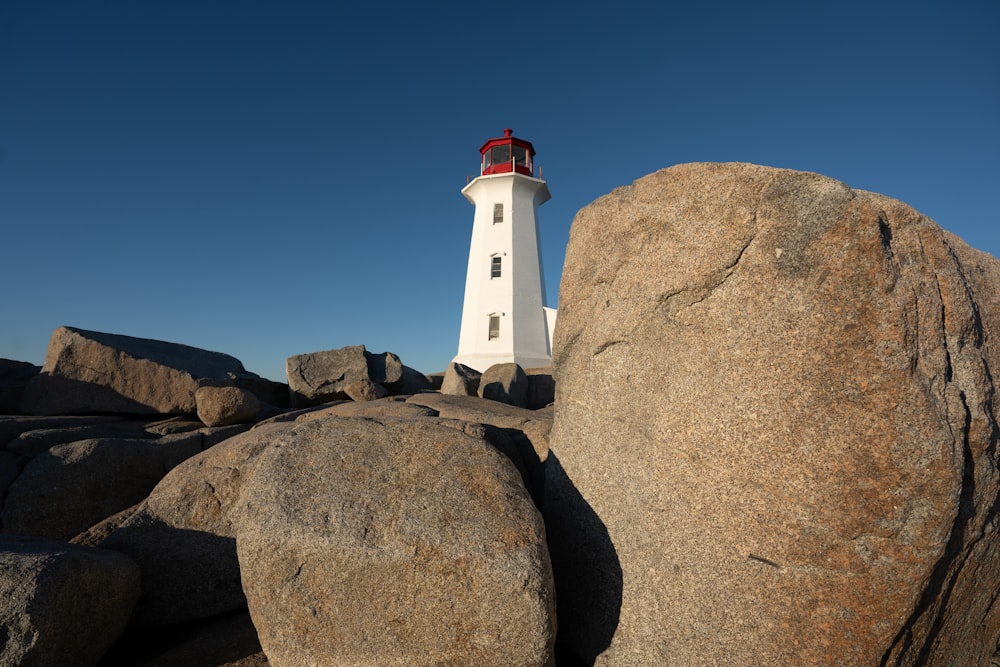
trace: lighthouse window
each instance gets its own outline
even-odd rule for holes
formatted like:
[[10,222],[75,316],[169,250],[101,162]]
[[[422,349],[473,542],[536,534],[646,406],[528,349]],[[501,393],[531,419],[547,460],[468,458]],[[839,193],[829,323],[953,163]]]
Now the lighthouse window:
[[494,340],[499,338],[500,330],[500,319],[498,315],[489,315],[489,323],[488,340]]
[[523,146],[512,146],[515,166],[527,167],[527,149]]
[[501,268],[502,258],[499,256],[493,256],[491,259],[491,279],[501,277]]
[[504,210],[503,203],[495,203],[494,208],[494,213],[493,220],[494,224],[498,223],[502,223],[504,220]]
[[509,164],[511,159],[510,152],[510,145],[498,145],[500,146],[495,146],[491,149],[492,155],[492,164]]

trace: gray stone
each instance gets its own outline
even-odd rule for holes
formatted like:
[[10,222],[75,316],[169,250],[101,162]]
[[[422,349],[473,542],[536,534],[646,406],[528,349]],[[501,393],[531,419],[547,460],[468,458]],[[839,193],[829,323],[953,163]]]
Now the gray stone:
[[478,391],[482,374],[477,370],[462,364],[451,362],[446,369],[440,390],[442,394],[465,396],[478,396]]
[[133,615],[133,622],[142,625],[159,625],[205,618],[243,607],[246,603],[241,586],[232,518],[243,486],[260,451],[293,427],[292,423],[276,423],[258,427],[229,439],[181,463],[166,475],[130,515],[101,542],[100,547],[127,553],[139,566],[142,573],[142,594]]
[[555,383],[550,366],[539,369],[525,369],[528,381],[528,387],[526,399],[526,407],[533,410],[542,409],[554,403],[555,397]]
[[41,367],[25,362],[4,359],[0,359],[0,415],[16,414],[19,410],[19,406],[25,388],[28,382],[40,372]]
[[556,411],[544,504],[559,598],[560,643],[586,665],[986,665],[1000,638],[1000,543],[995,511],[1000,501],[995,450],[999,437],[995,379],[1000,371],[1000,348],[991,341],[1000,327],[1000,262],[966,245],[899,201],[849,188],[823,176],[741,164],[700,164],[671,167],[619,189],[581,210],[573,223],[560,290],[559,323],[555,333]]
[[510,363],[493,365],[483,373],[478,390],[479,396],[486,399],[505,403],[519,407],[527,407],[528,380],[523,370],[518,364]]
[[490,425],[501,429],[521,432],[528,440],[537,460],[544,461],[549,452],[549,436],[554,414],[550,411],[535,411],[477,397],[430,393],[411,396],[406,402],[433,409],[440,417]]
[[94,666],[124,629],[139,591],[139,569],[124,555],[108,551],[0,534],[0,665],[31,667]]
[[431,408],[406,401],[404,397],[391,396],[372,401],[358,402],[343,402],[316,410],[305,412],[298,416],[294,421],[301,422],[327,418],[331,416],[346,416],[379,418],[384,417],[410,418],[423,417],[434,417],[438,415],[437,411]]
[[116,654],[109,656],[108,667],[268,667],[269,663],[260,646],[256,631],[248,612],[244,609],[209,619],[197,624],[184,624],[172,632],[173,628],[156,629],[136,628],[119,643],[128,646],[116,646]]
[[[292,398],[292,405],[296,407],[307,407],[337,400],[372,400],[383,397],[388,393],[384,386],[373,381],[370,375],[368,358],[363,345],[359,345],[289,357],[286,361],[286,371]],[[382,376],[387,373],[383,364]]]
[[238,360],[230,356],[175,343],[61,327],[52,334],[42,372],[31,381],[25,390],[21,406],[23,412],[40,415],[102,413],[141,414],[194,414],[196,407],[194,395],[201,379],[231,380],[256,376],[246,371]]
[[391,395],[409,395],[429,391],[433,391],[433,385],[430,378],[422,373],[403,364],[401,377],[399,381],[385,385]]
[[414,420],[330,418],[300,424],[277,445],[262,451],[247,487],[236,533],[244,591],[263,647],[273,665],[337,664],[399,666],[454,664],[487,665],[550,665],[554,636],[554,602],[543,526],[515,467],[489,444],[433,419]]
[[111,438],[150,439],[155,436],[146,432],[144,423],[133,421],[118,421],[87,425],[37,429],[22,433],[7,444],[6,449],[26,459],[32,458],[56,445],[96,438]]
[[57,429],[113,423],[126,421],[125,417],[115,416],[89,416],[0,416],[0,449],[5,448],[8,443],[22,434],[33,430],[50,429]]
[[200,440],[181,443],[165,443],[153,440],[119,439],[90,439],[55,446],[33,458],[9,488],[2,515],[3,530],[8,533],[50,539],[67,540],[109,516],[142,500],[172,467],[200,451]]
[[208,426],[215,427],[251,422],[256,418],[261,408],[261,403],[255,395],[248,391],[234,386],[224,387],[202,386],[195,391],[198,418]]

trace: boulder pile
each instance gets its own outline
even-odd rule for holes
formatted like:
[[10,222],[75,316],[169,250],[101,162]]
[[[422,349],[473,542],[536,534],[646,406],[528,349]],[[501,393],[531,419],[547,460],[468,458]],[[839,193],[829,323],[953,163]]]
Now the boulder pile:
[[691,164],[659,171],[593,202],[574,219],[563,276],[552,369],[523,369],[509,363],[480,371],[454,364],[433,380],[403,365],[398,356],[356,346],[295,356],[286,361],[288,385],[256,377],[230,356],[170,343],[67,328],[56,329],[43,367],[0,360],[0,499],[0,665],[185,667],[503,665],[549,667],[678,665],[988,665],[1000,638],[1000,410],[994,378],[1000,373],[1000,261],[970,248],[906,205],[817,175],[743,164]]
[[0,665],[240,665],[349,664],[366,665],[475,664],[552,665],[556,630],[554,584],[538,502],[552,410],[533,411],[471,396],[433,393],[429,379],[403,365],[393,353],[373,354],[358,346],[289,358],[289,386],[257,378],[231,357],[186,346],[62,327],[54,332],[44,367],[4,361],[3,395],[12,414],[0,417],[0,632]]

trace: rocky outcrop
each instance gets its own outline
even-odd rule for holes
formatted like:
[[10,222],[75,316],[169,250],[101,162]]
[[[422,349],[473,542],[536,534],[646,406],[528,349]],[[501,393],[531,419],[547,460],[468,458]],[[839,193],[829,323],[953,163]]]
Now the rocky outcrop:
[[478,395],[482,398],[509,404],[523,408],[527,406],[528,379],[522,368],[514,362],[490,366],[481,376],[478,389]]
[[139,569],[126,557],[118,553],[66,544],[5,535],[0,536],[0,664],[48,667],[59,665],[95,666],[124,628],[139,591]]
[[414,420],[330,418],[306,422],[284,437],[280,446],[265,448],[244,491],[247,498],[237,526],[237,545],[244,589],[263,649],[273,664],[430,665],[438,664],[543,665],[550,663],[555,629],[553,589],[542,523],[512,463],[488,444],[445,422],[429,419]]
[[237,359],[224,354],[168,342],[61,327],[52,334],[42,372],[28,384],[21,403],[21,412],[40,415],[101,413],[139,414],[194,414],[196,410],[195,393],[201,379],[234,381],[238,378],[254,378]]
[[621,188],[581,210],[573,224],[561,285],[559,323],[554,337],[557,408],[544,504],[558,589],[560,645],[586,665],[812,664],[817,665],[986,665],[1000,635],[1000,555],[996,377],[1000,371],[1000,266],[897,200],[855,190],[818,175],[739,164],[699,164],[668,168]]

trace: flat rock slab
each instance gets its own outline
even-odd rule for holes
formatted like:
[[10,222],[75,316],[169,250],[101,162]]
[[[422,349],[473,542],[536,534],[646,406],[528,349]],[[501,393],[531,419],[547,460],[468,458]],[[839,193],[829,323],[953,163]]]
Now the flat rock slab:
[[195,392],[201,379],[230,380],[256,377],[244,369],[240,361],[228,355],[169,342],[62,327],[52,333],[42,372],[28,383],[21,404],[22,412],[39,415],[104,413],[139,414],[194,414],[196,410]]

